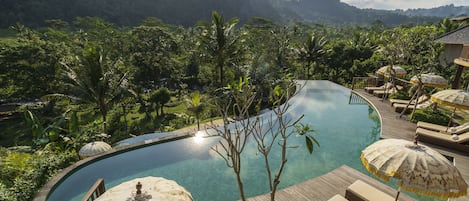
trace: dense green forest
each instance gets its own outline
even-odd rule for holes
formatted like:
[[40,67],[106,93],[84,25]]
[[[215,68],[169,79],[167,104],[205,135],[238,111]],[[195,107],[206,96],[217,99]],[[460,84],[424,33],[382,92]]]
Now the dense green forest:
[[[0,200],[31,200],[37,190],[59,170],[78,160],[76,152],[83,144],[98,139],[113,143],[132,136],[161,131],[169,131],[212,118],[217,118],[218,114],[210,102],[222,88],[236,81],[241,77],[246,77],[257,89],[258,102],[253,110],[269,107],[273,88],[287,79],[325,79],[348,86],[354,76],[366,76],[380,67],[391,63],[398,64],[409,70],[409,77],[421,72],[435,72],[452,81],[456,67],[441,60],[443,45],[432,42],[436,37],[464,25],[445,20],[429,24],[388,28],[379,23],[367,26],[350,26],[336,27],[316,24],[298,23],[280,24],[264,18],[251,18],[241,25],[238,18],[225,18],[220,14],[207,11],[208,19],[190,27],[174,26],[156,18],[146,18],[135,26],[119,26],[97,17],[62,17],[67,20],[48,20],[39,28],[32,28],[18,23],[5,32],[8,37],[0,38],[0,95],[2,103],[13,103],[14,109],[1,112],[0,157]],[[41,1],[22,1],[29,6],[41,8]],[[69,6],[70,2],[56,1],[57,10]],[[16,1],[8,1],[0,6],[15,4]],[[466,71],[464,82],[469,80]],[[122,4],[120,8],[133,6]],[[28,18],[36,16],[31,13]],[[135,18],[131,24],[140,19]]]
[[5,28],[19,22],[30,27],[40,27],[46,25],[44,20],[59,19],[70,23],[77,17],[95,16],[121,26],[136,26],[143,20],[149,17],[156,17],[169,24],[186,26],[187,27],[195,25],[200,20],[210,20],[210,14],[211,10],[217,10],[227,18],[236,17],[243,23],[254,17],[268,18],[280,22],[289,22],[293,21],[300,22],[338,24],[368,24],[378,20],[389,25],[397,25],[405,23],[415,23],[419,24],[430,21],[435,22],[439,19],[435,17],[411,17],[389,11],[365,9],[359,9],[336,0],[302,0],[296,1],[278,0],[186,0],[182,3],[175,3],[171,0],[83,0],[79,1],[71,0],[3,0],[0,6],[0,28]]

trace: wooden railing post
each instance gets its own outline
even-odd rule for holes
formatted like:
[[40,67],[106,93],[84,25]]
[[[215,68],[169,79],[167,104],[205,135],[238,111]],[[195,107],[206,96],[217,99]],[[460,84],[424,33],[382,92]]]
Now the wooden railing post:
[[104,180],[101,178],[99,178],[93,185],[90,189],[85,195],[82,200],[83,201],[92,201],[99,197],[100,196],[106,191],[104,183]]

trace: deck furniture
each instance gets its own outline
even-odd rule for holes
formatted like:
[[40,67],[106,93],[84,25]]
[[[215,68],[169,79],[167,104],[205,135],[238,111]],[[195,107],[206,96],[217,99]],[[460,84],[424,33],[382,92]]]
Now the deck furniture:
[[423,128],[429,130],[446,133],[451,134],[456,134],[458,135],[467,132],[469,132],[469,122],[458,126],[453,127],[449,127],[421,121],[420,120],[417,124],[417,128]]
[[416,130],[417,138],[419,141],[426,142],[437,145],[464,152],[469,152],[469,132],[466,132],[458,135],[454,134],[454,135],[448,133],[435,131],[430,130],[422,128],[417,128]]
[[[411,112],[415,106],[415,105],[411,105],[398,103],[396,103],[391,106],[393,107],[395,112],[400,113],[404,110],[406,110],[405,113],[407,114]],[[416,105],[416,107],[418,109],[423,109],[433,104],[434,103],[429,100],[428,100]]]
[[[412,100],[395,99],[389,99],[389,101],[392,107],[395,104],[409,104],[410,102],[410,105],[414,105],[416,102],[415,100],[410,101]],[[424,95],[422,96],[421,96],[417,99],[417,104],[420,104],[430,99],[428,96]]]
[[345,198],[351,201],[394,201],[395,197],[392,196],[387,194],[376,188],[360,180],[357,180],[353,183],[346,189]]
[[106,192],[104,181],[102,178],[99,178],[93,185],[85,195],[82,200],[83,201],[93,201],[103,194],[104,194],[105,190]]
[[385,90],[387,88],[388,90],[392,88],[393,87],[392,83],[389,83],[389,82],[381,86],[375,87],[366,87],[364,88],[366,92],[371,93],[369,94],[374,94],[372,93],[376,90]]
[[348,200],[339,194],[334,195],[332,198],[331,198],[327,201],[348,201]]

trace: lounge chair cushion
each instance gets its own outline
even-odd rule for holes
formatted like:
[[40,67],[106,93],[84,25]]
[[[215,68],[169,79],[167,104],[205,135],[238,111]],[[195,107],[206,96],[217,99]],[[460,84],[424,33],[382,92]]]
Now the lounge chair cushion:
[[449,127],[430,123],[420,121],[417,123],[417,127],[435,131],[448,133],[451,134],[463,134],[461,133],[469,132],[469,123],[467,123],[454,127]]
[[334,195],[332,198],[331,198],[327,201],[348,201],[348,200],[339,194]]
[[426,142],[433,144],[434,144],[448,148],[458,150],[464,152],[469,153],[469,132],[457,135],[457,137],[453,137],[453,135],[444,132],[434,131],[423,128],[417,128],[416,131],[417,137],[419,141]]
[[401,112],[405,109],[406,109],[406,113],[408,113],[412,111],[415,106],[417,110],[418,109],[423,109],[431,105],[432,105],[433,102],[429,100],[416,105],[417,106],[413,105],[401,104],[397,103],[392,105],[394,107],[394,111],[397,112]]
[[391,106],[393,106],[393,104],[408,104],[413,105],[417,102],[417,104],[420,104],[430,99],[429,98],[429,97],[425,95],[420,96],[417,100],[417,101],[413,100],[411,101],[412,100],[395,99],[389,99]]
[[444,133],[436,131],[429,130],[422,128],[417,128],[416,130],[416,134],[418,134],[418,136],[422,136],[428,138],[436,139],[441,141],[445,141],[447,142],[463,144],[464,143],[469,142],[469,132],[464,133],[459,135],[458,136],[457,138],[453,138],[452,135],[447,134],[449,133]]
[[346,189],[346,191],[345,198],[346,198],[351,201],[393,201],[396,199],[395,198],[364,182],[360,180],[357,180]]

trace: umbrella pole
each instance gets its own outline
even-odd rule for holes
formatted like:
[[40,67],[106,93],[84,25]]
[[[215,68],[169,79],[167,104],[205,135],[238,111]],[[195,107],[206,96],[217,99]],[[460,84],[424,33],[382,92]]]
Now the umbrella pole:
[[411,98],[407,104],[404,110],[400,113],[399,118],[401,118],[403,116],[410,105],[411,102],[416,99],[417,94],[417,90],[412,96]]
[[410,116],[410,120],[412,120],[414,118],[414,114],[416,110],[417,106],[418,103],[419,105],[419,99],[422,94],[423,88],[423,84],[420,83],[418,87],[416,94],[417,92],[417,94],[414,105],[412,112]]
[[400,194],[400,189],[399,191],[398,189],[397,194],[395,198],[395,201],[398,201],[398,198]]
[[456,107],[454,107],[453,111],[450,117],[450,120],[449,121],[445,132],[448,132],[449,127],[451,126],[452,120],[454,116],[456,109]]

